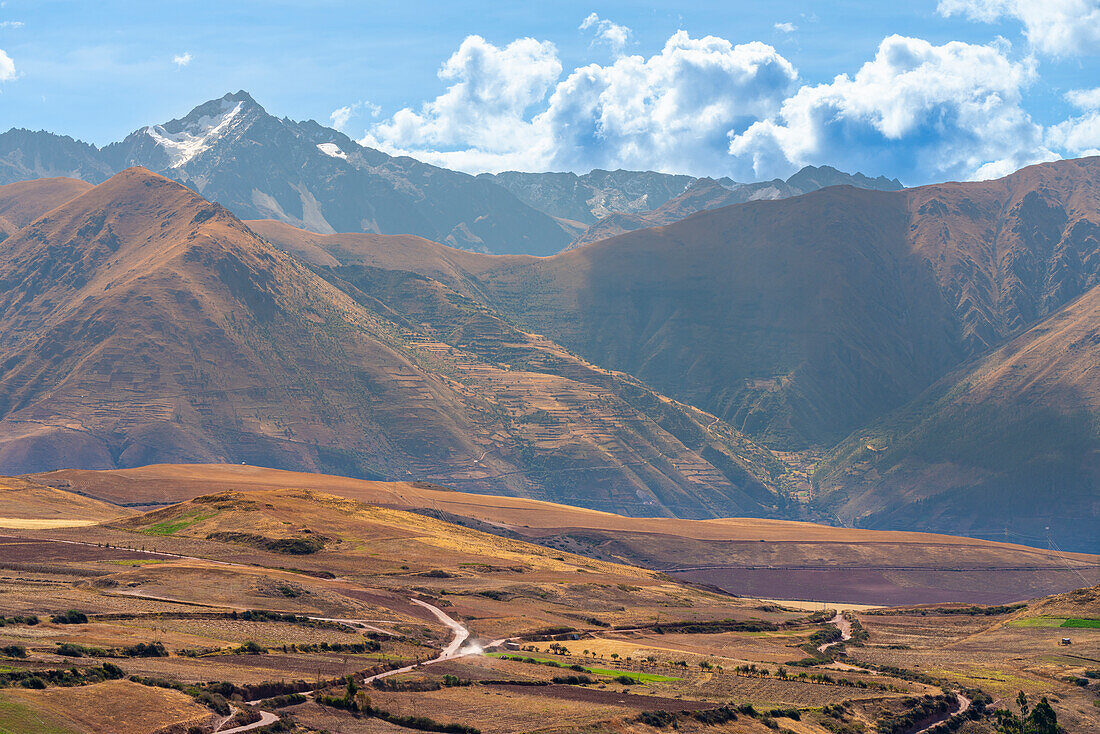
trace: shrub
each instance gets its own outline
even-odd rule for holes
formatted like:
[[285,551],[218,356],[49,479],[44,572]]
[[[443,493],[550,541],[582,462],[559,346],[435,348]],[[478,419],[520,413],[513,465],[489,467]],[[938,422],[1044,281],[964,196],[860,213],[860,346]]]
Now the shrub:
[[299,704],[306,702],[307,698],[303,695],[299,693],[293,693],[278,696],[266,699],[261,703],[261,707],[272,708],[282,708]]
[[55,615],[51,617],[51,622],[59,624],[83,624],[88,622],[88,618],[86,614],[77,610],[69,610],[63,613]]
[[155,657],[167,657],[170,655],[161,642],[154,642],[150,643],[139,643],[135,645],[123,648],[121,652],[125,657],[140,657],[144,658]]

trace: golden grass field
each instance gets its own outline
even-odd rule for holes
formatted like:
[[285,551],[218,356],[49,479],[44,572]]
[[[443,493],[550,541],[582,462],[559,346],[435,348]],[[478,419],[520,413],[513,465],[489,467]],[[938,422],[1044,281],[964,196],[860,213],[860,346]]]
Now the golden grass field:
[[[234,711],[264,691],[328,685],[331,695],[343,696],[343,678],[433,659],[453,634],[415,598],[433,605],[468,628],[476,645],[513,637],[513,660],[483,655],[473,646],[465,655],[394,676],[382,688],[364,687],[373,705],[391,718],[363,717],[311,700],[273,710],[300,732],[409,732],[398,717],[417,716],[491,732],[655,734],[667,730],[644,723],[646,711],[677,711],[678,732],[769,732],[771,708],[778,729],[803,734],[872,731],[884,717],[906,710],[910,696],[979,689],[992,698],[991,706],[1013,708],[1016,693],[1049,697],[1068,732],[1100,728],[1099,682],[1073,682],[1100,665],[1100,628],[1056,628],[1047,620],[1100,619],[1100,588],[1094,587],[980,614],[945,613],[960,606],[933,604],[898,608],[800,603],[736,597],[626,562],[625,552],[573,553],[561,543],[532,544],[568,527],[608,539],[649,536],[651,545],[682,548],[723,542],[755,543],[793,564],[816,543],[822,556],[837,558],[848,552],[887,567],[903,555],[928,562],[945,546],[972,564],[1016,563],[1042,569],[1074,564],[1084,574],[1094,559],[953,537],[857,531],[794,523],[742,520],[700,522],[635,519],[523,500],[465,495],[423,485],[375,483],[240,467],[177,467],[178,486],[166,466],[128,472],[64,473],[67,490],[58,476],[23,479],[5,495],[12,517],[94,523],[86,526],[9,528],[0,531],[0,705],[0,731],[56,733],[211,731],[221,716],[191,688],[216,681]],[[866,630],[867,637],[803,668],[790,664],[807,657],[839,605]],[[691,712],[749,703],[756,711],[722,723],[707,723]],[[112,503],[150,502],[158,490],[179,503],[139,512]],[[94,676],[106,662],[122,670],[121,678],[95,682]],[[164,654],[144,658],[126,651],[158,642]],[[967,723],[967,734],[993,734],[986,720]],[[49,676],[74,669],[85,678],[60,684]],[[50,620],[72,608],[87,615],[87,621]],[[20,683],[32,675],[45,681],[42,689]],[[587,675],[588,684],[565,679],[568,675]],[[437,518],[465,519],[466,527]]]

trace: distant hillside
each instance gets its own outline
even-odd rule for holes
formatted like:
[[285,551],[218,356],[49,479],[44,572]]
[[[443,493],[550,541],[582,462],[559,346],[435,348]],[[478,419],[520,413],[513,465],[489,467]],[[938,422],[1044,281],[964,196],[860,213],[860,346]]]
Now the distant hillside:
[[616,212],[608,214],[589,227],[569,245],[569,249],[640,229],[670,224],[698,212],[750,201],[782,199],[797,196],[830,186],[847,185],[867,189],[886,191],[901,190],[901,182],[880,177],[872,179],[859,173],[848,174],[828,166],[817,167],[807,166],[785,181],[778,179],[765,182],[739,184],[726,180],[718,181],[708,178],[696,179],[680,194],[665,201],[651,211],[643,212]]
[[33,179],[63,177],[79,179],[95,184],[100,183],[113,175],[114,171],[95,147],[68,137],[45,132],[14,128],[0,135],[0,185]]
[[[1051,528],[1074,547],[1096,549],[1079,517],[1095,517],[1097,436],[1091,395],[1097,388],[1091,346],[1097,321],[1091,307],[1100,272],[1100,157],[1040,164],[995,181],[943,184],[893,192],[834,187],[779,201],[755,201],[698,213],[666,226],[638,230],[548,258],[484,257],[420,241],[304,236],[254,223],[271,241],[289,249],[312,247],[340,263],[419,271],[607,368],[633,374],[667,395],[710,412],[755,441],[773,448],[808,452],[783,455],[794,485],[815,496],[816,508],[873,527],[912,527],[984,534],[1010,529],[1043,544],[1034,528]],[[892,450],[864,464],[867,452],[852,451],[862,437],[885,431]],[[817,490],[797,478],[814,474],[817,452],[842,444],[818,473]],[[1026,343],[1043,359],[1020,361],[1006,357]],[[921,496],[925,502],[912,510],[906,504]],[[1009,517],[1036,517],[1014,526]],[[982,377],[965,377],[976,363]]]
[[653,210],[680,194],[697,180],[691,176],[626,170],[608,171],[598,169],[582,175],[569,172],[553,173],[533,173],[510,171],[497,174],[481,174],[479,178],[490,180],[510,191],[527,204],[548,214],[587,225],[613,213],[638,213]]
[[[510,172],[472,176],[364,147],[342,133],[312,121],[299,122],[271,115],[244,90],[202,103],[182,118],[143,127],[103,149],[48,132],[13,129],[0,135],[0,185],[39,178],[69,177],[97,184],[132,165],[142,167],[183,183],[244,219],[269,218],[319,233],[361,233],[415,235],[474,252],[551,255],[565,248],[600,218],[620,213],[637,214],[654,210],[685,191],[695,177],[642,171],[593,171],[587,174]],[[801,193],[826,184],[847,183],[874,188],[891,183],[823,168],[815,176],[825,181],[788,186],[776,194],[772,183],[740,185],[724,178],[719,184],[743,191],[739,200]],[[683,204],[676,211],[682,217],[695,210]]]
[[[1100,572],[1100,557],[975,539],[914,532],[886,532],[789,521],[735,518],[702,521],[667,518],[637,518],[520,498],[473,495],[419,482],[385,483],[237,465],[160,465],[113,471],[59,471],[28,477],[34,481],[116,503],[183,502],[121,523],[124,527],[179,526],[178,536],[203,537],[220,532],[250,533],[274,542],[295,540],[309,546],[315,534],[335,540],[321,543],[321,567],[334,569],[341,535],[370,540],[372,552],[391,539],[400,538],[403,559],[426,555],[416,551],[418,533],[432,527],[438,548],[451,546],[459,526],[600,560],[662,570],[681,580],[723,586],[739,596],[749,587],[766,598],[782,589],[801,598],[906,603],[967,600],[973,602],[1000,603],[1071,589]],[[404,512],[388,513],[360,505],[345,516],[345,504],[328,501],[331,495]],[[449,554],[428,561],[435,569],[462,559]],[[360,555],[354,559],[360,569],[379,560]],[[434,518],[415,522],[409,511]],[[199,498],[216,486],[222,494]],[[492,545],[480,538],[477,546]]]
[[1094,519],[1100,515],[1100,334],[1100,285],[1095,287],[1004,346],[937,384],[914,402],[868,428],[856,432],[833,452],[814,477],[821,489],[820,501],[842,518],[869,527],[920,528],[1074,548],[1096,548],[1098,540]]

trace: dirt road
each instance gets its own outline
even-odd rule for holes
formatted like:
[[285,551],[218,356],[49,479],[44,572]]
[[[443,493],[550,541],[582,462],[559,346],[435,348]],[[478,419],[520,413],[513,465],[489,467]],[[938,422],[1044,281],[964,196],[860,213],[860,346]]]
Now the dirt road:
[[828,623],[833,625],[841,632],[841,639],[818,646],[817,651],[824,652],[831,647],[851,639],[851,622],[840,612],[837,613]]
[[453,638],[437,657],[422,663],[418,663],[371,676],[364,679],[365,684],[391,676],[411,671],[421,667],[470,654],[474,650],[464,650],[463,645],[468,639],[470,634],[467,628],[437,607],[426,602],[416,599],[410,599],[411,602],[427,609],[441,622],[451,629],[454,634]]
[[218,731],[217,734],[238,734],[263,727],[274,723],[279,720],[279,716],[273,713],[261,711],[261,717],[258,721],[245,725],[224,730]]

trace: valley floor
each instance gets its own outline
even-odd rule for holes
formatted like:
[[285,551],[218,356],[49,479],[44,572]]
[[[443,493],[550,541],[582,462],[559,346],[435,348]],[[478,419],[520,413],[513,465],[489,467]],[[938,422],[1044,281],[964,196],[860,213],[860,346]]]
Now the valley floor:
[[[1022,691],[1032,708],[1045,697],[1068,732],[1100,729],[1100,586],[1003,607],[934,602],[906,607],[764,601],[732,596],[621,561],[632,541],[624,530],[622,546],[578,556],[535,528],[496,535],[413,512],[302,488],[227,490],[225,482],[205,482],[208,493],[145,513],[75,495],[96,524],[82,526],[74,509],[70,528],[24,525],[2,531],[0,554],[0,731],[117,734],[269,731],[557,733],[766,732],[777,729],[804,734],[877,731],[915,734],[946,720],[969,734],[994,731],[999,720],[1020,714],[1017,698]],[[711,522],[678,525],[681,537],[717,532]],[[7,493],[12,513],[33,521],[32,504]],[[498,517],[513,512],[538,517],[499,498]],[[592,512],[610,533],[623,519]],[[479,498],[483,512],[493,498]]]

